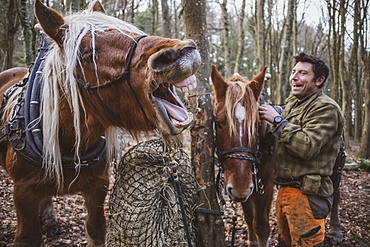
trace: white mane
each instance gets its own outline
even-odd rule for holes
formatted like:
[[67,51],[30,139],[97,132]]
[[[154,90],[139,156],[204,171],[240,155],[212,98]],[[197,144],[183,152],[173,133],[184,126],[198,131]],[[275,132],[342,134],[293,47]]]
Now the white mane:
[[[61,91],[68,102],[73,115],[73,123],[75,130],[75,147],[76,151],[75,156],[79,157],[80,153],[81,135],[80,128],[81,118],[86,116],[80,114],[81,108],[85,113],[85,110],[74,73],[77,66],[81,66],[79,59],[80,52],[79,50],[82,39],[86,34],[90,32],[92,36],[92,42],[93,52],[95,55],[95,38],[96,32],[103,32],[107,30],[118,30],[123,34],[133,38],[127,33],[144,34],[144,33],[132,25],[123,21],[100,12],[85,11],[81,13],[71,15],[65,18],[67,28],[64,37],[63,49],[60,49],[57,44],[51,44],[45,62],[44,75],[43,101],[42,99],[43,109],[43,137],[44,143],[43,147],[44,155],[44,162],[43,166],[47,172],[46,176],[57,180],[58,189],[61,189],[63,185],[63,177],[61,161],[61,155],[58,136],[59,132],[60,96]],[[117,149],[117,135],[118,129],[113,131],[109,130],[110,133],[106,135],[108,147],[112,145]]]

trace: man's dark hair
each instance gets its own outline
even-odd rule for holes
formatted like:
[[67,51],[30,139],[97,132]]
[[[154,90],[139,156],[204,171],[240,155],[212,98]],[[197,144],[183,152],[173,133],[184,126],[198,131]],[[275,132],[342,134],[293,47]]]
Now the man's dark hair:
[[325,62],[318,58],[314,56],[310,55],[308,55],[302,52],[302,53],[292,57],[295,59],[295,64],[297,64],[299,62],[307,62],[312,64],[312,69],[314,73],[314,80],[316,80],[320,77],[323,76],[325,77],[324,81],[319,87],[319,88],[323,87],[324,83],[328,77],[329,75],[329,68]]

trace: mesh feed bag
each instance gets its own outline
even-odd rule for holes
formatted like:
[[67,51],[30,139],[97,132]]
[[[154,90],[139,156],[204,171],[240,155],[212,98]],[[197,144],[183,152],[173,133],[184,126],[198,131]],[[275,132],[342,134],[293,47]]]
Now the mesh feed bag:
[[107,246],[138,246],[142,247],[149,246],[157,247],[164,246],[188,246],[188,244],[178,197],[172,177],[173,171],[169,161],[175,161],[185,209],[186,217],[186,223],[189,229],[193,243],[194,241],[193,212],[195,208],[196,182],[194,171],[189,157],[179,145],[175,144],[171,146],[173,155],[171,160],[169,153],[164,151],[163,141],[157,139],[140,143],[129,150],[123,157],[121,161],[115,168],[115,181],[109,201],[110,217],[109,215],[107,234]]

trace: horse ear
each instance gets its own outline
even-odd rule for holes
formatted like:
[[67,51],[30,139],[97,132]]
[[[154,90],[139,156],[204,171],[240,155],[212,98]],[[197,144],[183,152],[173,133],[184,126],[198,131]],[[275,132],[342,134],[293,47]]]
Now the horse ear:
[[252,80],[248,83],[248,85],[252,90],[256,99],[257,100],[258,100],[261,92],[263,88],[264,84],[266,69],[267,67],[265,66],[262,71],[261,71],[259,75],[258,75]]
[[211,78],[215,93],[216,97],[216,101],[219,102],[221,98],[225,96],[226,92],[227,84],[223,78],[219,73],[215,65],[211,65]]
[[40,0],[36,0],[35,3],[35,14],[41,25],[46,34],[50,36],[53,40],[55,40],[60,47],[62,47],[63,38],[65,33],[65,30],[61,27],[63,26],[65,22],[63,18],[59,13],[54,10],[50,8],[45,6]]
[[105,14],[106,12],[103,6],[100,2],[101,1],[94,1],[96,2],[92,2],[92,4],[89,8],[91,11],[96,12],[101,12]]

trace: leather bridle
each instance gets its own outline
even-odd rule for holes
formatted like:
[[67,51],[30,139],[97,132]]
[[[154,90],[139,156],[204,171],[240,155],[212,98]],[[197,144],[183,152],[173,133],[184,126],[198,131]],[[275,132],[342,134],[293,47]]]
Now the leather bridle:
[[[124,66],[124,71],[115,79],[111,81],[104,84],[100,84],[96,86],[92,86],[80,78],[77,78],[77,82],[82,86],[91,94],[96,98],[99,103],[111,117],[115,115],[111,109],[105,104],[101,98],[95,91],[95,90],[120,82],[124,79],[128,86],[130,91],[134,98],[141,111],[147,120],[149,120],[147,115],[134,90],[131,84],[129,79],[130,75],[130,69],[131,61],[132,59],[138,43],[142,38],[147,37],[147,35],[142,35],[135,38],[131,46],[129,53],[127,54],[125,68]],[[147,121],[148,124],[151,121]]]
[[228,158],[229,159],[234,159],[247,160],[252,162],[252,170],[254,185],[255,190],[261,194],[265,193],[264,192],[264,186],[261,179],[259,178],[258,177],[258,164],[260,164],[260,160],[262,155],[259,148],[259,138],[260,140],[259,134],[257,138],[257,143],[255,148],[243,147],[233,147],[229,149],[225,150],[221,150],[217,147],[217,151],[220,167],[220,172],[223,172],[223,160]]

